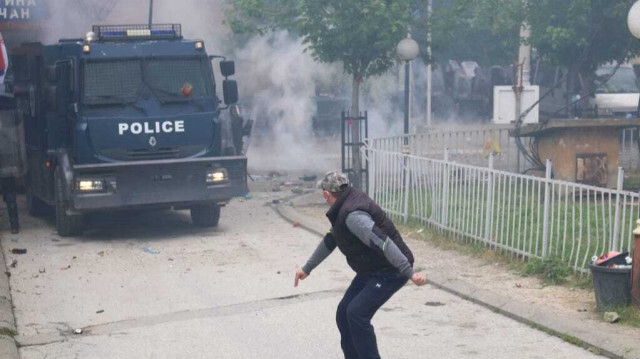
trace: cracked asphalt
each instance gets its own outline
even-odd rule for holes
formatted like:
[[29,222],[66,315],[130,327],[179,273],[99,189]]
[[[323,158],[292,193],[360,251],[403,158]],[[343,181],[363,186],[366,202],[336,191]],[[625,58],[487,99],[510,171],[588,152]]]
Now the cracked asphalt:
[[[292,286],[294,270],[305,262],[319,241],[318,237],[281,219],[267,204],[285,194],[254,193],[250,200],[235,200],[222,211],[220,226],[214,229],[193,228],[187,211],[130,212],[92,216],[89,231],[79,238],[61,238],[55,234],[51,218],[30,218],[22,212],[23,232],[11,236],[6,229],[6,212],[0,212],[0,235],[8,262],[17,261],[10,278],[19,334],[17,338],[22,359],[91,358],[323,358],[341,358],[338,333],[334,323],[335,308],[353,275],[341,254],[337,251],[296,288]],[[382,358],[595,358],[599,356],[428,285],[420,288],[408,284],[380,310],[374,319]],[[27,248],[27,254],[13,255],[12,248]],[[83,334],[73,334],[74,329],[83,329]],[[418,263],[429,258],[417,258]]]

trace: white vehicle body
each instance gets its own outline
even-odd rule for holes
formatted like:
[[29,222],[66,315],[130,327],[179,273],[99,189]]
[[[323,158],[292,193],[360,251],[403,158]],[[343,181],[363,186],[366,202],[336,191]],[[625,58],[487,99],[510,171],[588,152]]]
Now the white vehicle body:
[[[632,66],[628,64],[622,64],[612,76],[610,75],[615,69],[615,65],[608,65],[602,66],[596,70],[596,84],[597,88],[593,105],[596,109],[596,113],[599,117],[622,116],[637,116],[638,112],[638,106],[640,99],[640,88]],[[612,77],[607,81],[610,76]]]

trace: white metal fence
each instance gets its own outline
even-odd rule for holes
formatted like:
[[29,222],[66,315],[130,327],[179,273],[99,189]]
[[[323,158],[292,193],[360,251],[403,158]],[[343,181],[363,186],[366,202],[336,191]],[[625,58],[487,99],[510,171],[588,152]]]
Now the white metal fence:
[[618,189],[601,188],[551,179],[551,163],[547,163],[546,178],[516,174],[495,169],[493,156],[489,157],[487,168],[412,155],[404,155],[398,151],[369,147],[362,150],[369,160],[370,172],[369,195],[396,219],[411,219],[461,238],[484,243],[493,248],[506,251],[523,258],[538,258],[557,257],[578,271],[586,271],[590,257],[611,250],[631,250],[633,226],[639,213],[639,194],[622,190],[623,169],[619,171]]
[[[510,136],[509,131],[513,130],[513,125],[498,125],[491,124],[480,126],[461,126],[454,128],[432,128],[426,133],[371,139],[369,143],[373,149],[400,153],[406,137],[411,146],[410,152],[415,155],[423,157],[442,159],[446,148],[448,149],[450,160],[460,163],[483,167],[487,166],[489,154],[494,153],[494,168],[519,174],[532,166],[519,152],[514,138]],[[640,169],[640,151],[638,145],[638,128],[628,128],[619,131],[619,165],[628,170]],[[529,138],[522,138],[525,146],[529,144]]]
[[640,157],[639,136],[638,137],[639,132],[637,128],[629,128],[620,131],[619,139],[620,153],[619,161],[621,166],[626,169],[638,169],[640,166]]
[[405,136],[400,136],[372,139],[370,143],[372,148],[393,152],[401,152],[402,146],[406,137],[411,146],[411,153],[418,156],[433,158],[443,158],[445,150],[448,150],[450,159],[457,162],[479,166],[486,166],[489,153],[494,153],[494,163],[497,169],[513,172],[519,172],[527,168],[525,164],[519,161],[524,161],[516,146],[514,138],[509,135],[509,131],[514,127],[509,125],[489,125],[487,126],[474,126],[460,127],[456,129],[431,129],[426,133],[422,133]]

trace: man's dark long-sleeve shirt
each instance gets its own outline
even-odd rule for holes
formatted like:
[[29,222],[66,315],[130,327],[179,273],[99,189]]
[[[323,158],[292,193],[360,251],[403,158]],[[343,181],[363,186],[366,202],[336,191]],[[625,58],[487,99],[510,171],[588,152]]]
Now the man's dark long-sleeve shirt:
[[[361,240],[364,244],[382,254],[387,260],[391,264],[407,277],[410,279],[414,272],[411,264],[395,243],[389,237],[383,238],[379,234],[383,233],[378,230],[374,230],[375,224],[371,216],[367,213],[363,211],[354,211],[347,216],[346,220],[346,224],[350,231]],[[336,241],[330,231],[319,244],[307,263],[302,268],[304,272],[308,274],[333,252],[336,247]]]

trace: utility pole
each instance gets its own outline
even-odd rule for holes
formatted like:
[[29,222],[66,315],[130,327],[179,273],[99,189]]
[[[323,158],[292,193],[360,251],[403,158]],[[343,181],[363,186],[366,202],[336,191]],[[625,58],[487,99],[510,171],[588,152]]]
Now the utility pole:
[[154,0],[150,0],[149,7],[149,28],[150,30],[153,22],[153,8]]
[[426,105],[426,111],[425,115],[426,123],[428,130],[431,126],[432,98],[432,76],[431,53],[431,34],[432,36],[431,25],[432,0],[427,0],[427,19],[428,23],[427,34],[427,60],[429,61],[427,65],[427,82]]
[[[516,121],[521,116],[522,110],[521,102],[522,100],[522,92],[524,91],[524,87],[530,85],[530,69],[531,47],[528,43],[531,34],[529,25],[525,17],[521,25],[520,32],[520,43],[518,61],[516,66],[515,79],[515,84],[513,88],[516,97],[515,116]],[[528,5],[527,0],[523,0],[523,5],[525,12]]]
[[[526,19],[522,23],[520,30],[520,37],[519,58],[518,62],[522,67],[523,78],[522,85],[525,86],[530,85],[530,79],[531,57],[531,46],[528,42],[531,35],[531,30]],[[524,3],[525,9],[527,5],[527,1],[525,0]]]

